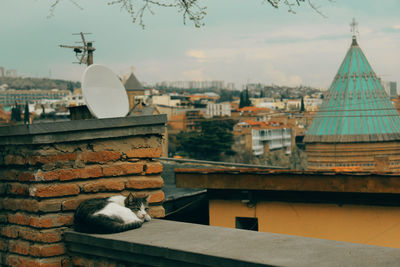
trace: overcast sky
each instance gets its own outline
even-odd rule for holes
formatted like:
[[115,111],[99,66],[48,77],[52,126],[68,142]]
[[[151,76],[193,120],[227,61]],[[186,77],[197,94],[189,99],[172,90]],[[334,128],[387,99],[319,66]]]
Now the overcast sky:
[[95,41],[95,63],[107,65],[118,75],[128,75],[132,65],[138,79],[149,84],[165,80],[222,80],[242,84],[248,81],[291,86],[304,85],[325,88],[329,86],[351,43],[350,23],[353,17],[359,22],[359,44],[376,73],[384,80],[397,81],[400,88],[400,0],[334,0],[313,0],[327,18],[321,16],[306,4],[297,9],[297,14],[288,13],[284,6],[277,10],[259,0],[198,0],[207,7],[207,14],[204,20],[205,26],[198,30],[190,22],[183,26],[181,14],[166,8],[155,9],[155,15],[147,14],[145,18],[146,30],[142,29],[138,24],[132,24],[129,15],[118,7],[107,5],[108,0],[76,0],[83,9],[78,8],[70,0],[61,0],[52,18],[48,18],[51,0],[0,0],[0,66],[10,69],[15,69],[24,76],[45,77],[79,80],[86,66],[73,64],[74,54],[71,50],[60,48],[58,44],[72,44],[80,38],[70,34],[81,31],[94,33],[87,38]]

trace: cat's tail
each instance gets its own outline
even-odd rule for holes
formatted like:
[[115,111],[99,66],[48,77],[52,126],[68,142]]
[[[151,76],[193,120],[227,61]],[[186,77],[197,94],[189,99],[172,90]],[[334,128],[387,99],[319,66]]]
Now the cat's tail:
[[[139,220],[131,223],[124,223],[121,219],[117,218],[112,218],[99,214],[100,215],[91,216],[91,218],[86,218],[85,222],[79,222],[79,218],[74,224],[74,228],[76,231],[88,233],[96,233],[101,234],[116,233],[134,229],[142,227],[143,221]],[[75,220],[77,219],[75,216]]]

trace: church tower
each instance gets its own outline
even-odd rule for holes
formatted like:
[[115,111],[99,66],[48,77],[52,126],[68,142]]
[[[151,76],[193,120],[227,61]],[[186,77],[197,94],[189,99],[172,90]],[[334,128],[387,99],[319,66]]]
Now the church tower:
[[308,169],[313,170],[346,169],[374,171],[400,171],[400,117],[390,100],[381,83],[358,44],[356,37],[356,23],[353,18],[352,27],[353,35],[351,45],[326,95],[323,103],[314,118],[312,123],[306,133],[305,139],[308,165]]

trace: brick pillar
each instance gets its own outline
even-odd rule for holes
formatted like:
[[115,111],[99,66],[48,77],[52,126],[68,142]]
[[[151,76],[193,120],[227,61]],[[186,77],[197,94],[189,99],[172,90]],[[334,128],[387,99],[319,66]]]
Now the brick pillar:
[[[162,155],[162,131],[166,117],[148,116],[143,119],[147,123],[141,124],[140,117],[99,120],[89,120],[85,123],[77,126],[70,121],[55,125],[45,124],[49,127],[31,125],[27,130],[24,125],[14,127],[0,128],[0,265],[21,266],[56,266],[69,265],[71,260],[67,257],[62,237],[62,232],[73,224],[73,212],[84,199],[112,196],[120,194],[126,195],[133,191],[138,197],[150,195],[150,215],[157,218],[165,216],[162,204],[165,195],[161,189],[164,183],[161,176],[162,166],[156,159]],[[152,124],[152,118],[157,119],[155,125]]]

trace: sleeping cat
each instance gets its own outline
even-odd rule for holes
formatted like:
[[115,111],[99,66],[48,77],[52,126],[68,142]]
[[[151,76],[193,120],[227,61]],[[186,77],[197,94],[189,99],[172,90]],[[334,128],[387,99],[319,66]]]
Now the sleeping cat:
[[128,197],[122,196],[123,195],[114,196],[102,199],[91,199],[84,201],[80,204],[75,212],[74,219],[74,228],[76,231],[88,233],[99,233],[103,234],[120,232],[141,227],[144,222],[152,220],[148,213],[148,203],[147,198],[136,198],[131,192]]

